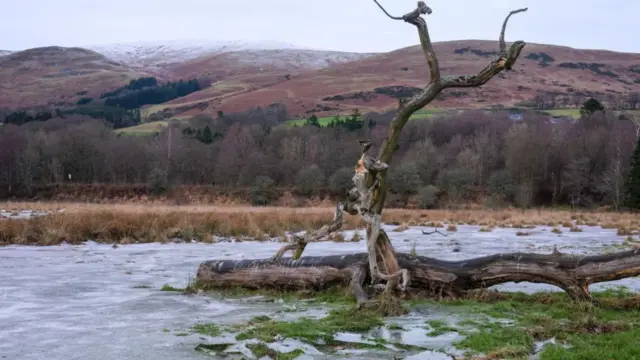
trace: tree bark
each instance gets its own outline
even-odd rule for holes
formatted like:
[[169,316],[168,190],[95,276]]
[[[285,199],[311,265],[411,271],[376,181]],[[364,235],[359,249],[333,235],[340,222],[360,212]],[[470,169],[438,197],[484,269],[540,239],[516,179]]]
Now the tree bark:
[[[397,254],[398,265],[409,271],[411,276],[411,288],[423,291],[433,295],[459,297],[471,290],[481,289],[508,282],[526,282],[550,284],[561,288],[575,301],[593,301],[588,286],[595,283],[617,280],[640,275],[640,249],[602,255],[580,256],[560,253],[554,250],[552,254],[518,253],[499,254],[458,261],[447,261],[401,253]],[[368,296],[362,286],[370,277],[367,259],[368,253],[355,254],[314,257],[304,257],[297,260],[282,258],[276,261],[264,260],[212,260],[203,262],[198,269],[196,279],[199,287],[211,290],[239,287],[248,289],[303,290],[320,290],[335,286],[349,286],[360,305],[367,302]]]

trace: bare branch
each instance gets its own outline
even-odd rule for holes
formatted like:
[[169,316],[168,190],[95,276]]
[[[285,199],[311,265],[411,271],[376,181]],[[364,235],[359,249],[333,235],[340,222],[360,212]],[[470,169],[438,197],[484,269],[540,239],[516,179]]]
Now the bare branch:
[[425,235],[431,235],[436,233],[445,236],[445,237],[450,235],[441,232],[436,228],[433,230],[435,231],[429,232],[422,231],[422,234]]
[[438,60],[432,45],[426,22],[421,16],[424,14],[431,14],[432,12],[431,8],[427,6],[425,2],[419,1],[416,9],[409,13],[408,13],[401,17],[393,17],[379,4],[377,0],[373,0],[383,11],[386,15],[395,20],[403,20],[408,23],[412,24],[417,27],[421,46],[425,55],[430,71],[430,83],[437,83],[440,79],[440,70]]
[[387,16],[392,19],[397,20],[404,20],[403,17],[395,17],[389,14],[381,5],[377,0],[374,0],[374,1]]
[[499,39],[500,52],[503,53],[506,51],[505,34],[506,28],[509,18],[513,15],[518,13],[527,11],[529,9],[527,8],[520,8],[522,9],[515,10],[510,12],[504,20]]
[[306,246],[310,242],[315,242],[320,241],[332,233],[340,229],[343,223],[343,214],[344,204],[338,202],[332,222],[323,226],[319,229],[301,237],[294,234],[289,244],[286,245],[279,249],[277,253],[271,259],[271,261],[278,261],[286,252],[291,250],[293,253],[292,257],[295,261],[300,258]]
[[446,76],[441,80],[442,89],[458,87],[478,87],[486,83],[497,74],[504,70],[510,70],[515,63],[526,43],[522,41],[515,41],[507,51],[506,44],[504,39],[506,26],[511,15],[527,11],[528,7],[516,10],[512,11],[507,15],[503,24],[499,40],[500,53],[499,57],[476,74],[471,75],[453,76]]

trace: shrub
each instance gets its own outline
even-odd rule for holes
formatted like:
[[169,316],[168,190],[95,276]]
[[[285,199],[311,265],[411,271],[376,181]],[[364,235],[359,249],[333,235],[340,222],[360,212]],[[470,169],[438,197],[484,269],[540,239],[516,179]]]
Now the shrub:
[[148,175],[148,188],[151,194],[155,195],[159,195],[165,192],[169,189],[169,186],[167,172],[163,169],[157,168],[153,168]]
[[392,168],[389,173],[389,181],[391,189],[396,193],[404,195],[414,193],[422,185],[422,181],[417,164],[413,162],[402,163],[398,168]]
[[271,202],[276,198],[275,189],[275,181],[267,176],[258,176],[255,180],[253,185],[250,191],[250,200],[253,205],[258,205],[262,206],[267,205]]
[[514,196],[516,187],[512,178],[509,173],[506,169],[496,170],[490,177],[489,180],[489,187],[490,193],[498,199],[506,201],[511,200]]
[[299,171],[297,175],[295,180],[295,184],[296,192],[301,195],[308,196],[313,195],[316,190],[321,187],[325,184],[325,177],[324,172],[320,169],[318,165],[313,164]]
[[420,208],[425,209],[432,209],[437,207],[439,190],[436,186],[432,185],[428,185],[421,188],[418,193],[418,199]]
[[353,183],[352,179],[354,174],[354,170],[350,168],[344,167],[339,169],[330,177],[328,186],[330,191],[335,195],[344,195],[353,187]]
[[468,200],[472,197],[473,183],[473,178],[471,174],[464,169],[458,168],[453,168],[449,169],[446,169],[440,172],[438,176],[438,186],[446,191],[451,203],[458,203],[464,200]]

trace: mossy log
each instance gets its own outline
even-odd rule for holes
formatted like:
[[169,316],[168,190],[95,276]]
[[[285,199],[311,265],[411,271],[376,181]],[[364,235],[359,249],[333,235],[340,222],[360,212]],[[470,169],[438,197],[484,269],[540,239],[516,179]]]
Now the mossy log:
[[[588,285],[640,275],[640,249],[599,255],[583,256],[560,253],[554,250],[553,254],[517,253],[499,254],[458,261],[447,261],[401,253],[397,254],[399,265],[410,271],[411,281],[408,291],[417,290],[438,297],[446,296],[459,297],[469,291],[509,282],[528,282],[554,285],[562,289],[573,299],[579,301],[593,301]],[[297,260],[283,258],[275,261],[267,259],[245,260],[212,260],[201,263],[197,272],[197,285],[211,290],[238,287],[250,289],[297,290],[320,290],[335,286],[349,286],[360,303],[368,302],[368,295],[362,288],[370,276],[366,252],[353,254],[312,257],[303,257]]]

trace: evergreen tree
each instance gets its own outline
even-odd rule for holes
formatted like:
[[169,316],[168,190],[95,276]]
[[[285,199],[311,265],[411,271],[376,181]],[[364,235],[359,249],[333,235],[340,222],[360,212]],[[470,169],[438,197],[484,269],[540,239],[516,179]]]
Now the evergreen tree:
[[593,98],[590,98],[584,102],[581,109],[580,110],[581,115],[583,116],[590,115],[596,112],[597,111],[603,111],[604,113],[605,109],[604,106],[597,100]]
[[211,129],[207,124],[201,134],[200,141],[206,144],[211,144],[214,140],[214,138],[213,133]]
[[319,128],[321,127],[319,123],[318,117],[314,114],[306,121],[306,125],[315,126]]
[[626,186],[626,193],[625,206],[630,209],[636,210],[640,210],[640,137],[639,137],[636,145],[634,153],[632,157],[631,163],[631,167],[629,175]]

